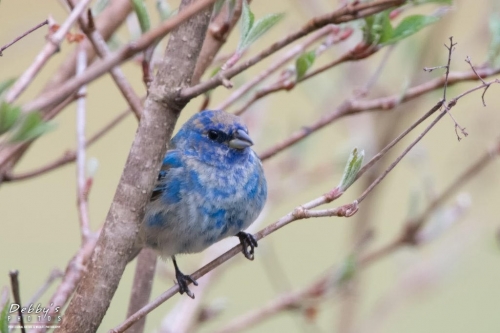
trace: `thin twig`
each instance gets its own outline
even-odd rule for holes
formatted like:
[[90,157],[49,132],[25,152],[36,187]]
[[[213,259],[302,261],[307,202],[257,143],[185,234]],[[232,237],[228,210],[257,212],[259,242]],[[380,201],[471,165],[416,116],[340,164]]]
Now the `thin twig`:
[[[160,332],[165,333],[190,332],[195,331],[192,329],[196,320],[196,316],[199,312],[199,308],[203,305],[204,300],[203,296],[207,294],[211,285],[212,285],[215,279],[221,275],[220,270],[214,270],[208,273],[197,283],[199,284],[196,289],[196,299],[184,298],[180,298],[178,302],[162,321]],[[205,258],[214,258],[213,252],[217,250],[217,246],[212,248],[204,255],[203,263],[209,262]],[[128,333],[130,329],[126,329]]]
[[[82,242],[82,244],[85,244],[90,234],[88,207],[88,195],[91,183],[87,178],[85,170],[86,161],[85,142],[86,109],[86,86],[82,86],[78,92],[76,125],[77,141],[77,152],[76,156],[77,166],[77,193],[78,209]],[[80,50],[77,59],[77,63],[76,76],[81,75],[85,70],[87,63],[86,53],[80,44],[79,46]]]
[[[325,71],[348,61],[359,60],[369,55],[364,52],[362,58],[352,51],[349,51],[342,55],[338,58],[328,64],[321,67],[305,75],[298,80],[294,80],[289,77],[285,76],[281,78],[276,82],[271,84],[267,87],[258,90],[253,95],[243,106],[234,111],[234,114],[240,115],[244,112],[253,104],[264,97],[276,92],[285,90],[288,91],[292,90],[297,84],[307,80]],[[331,46],[338,42],[342,41],[344,36],[343,34],[329,44]]]
[[[224,266],[216,270],[209,272],[198,282],[199,284],[196,289],[196,297],[194,300],[189,298],[181,298],[175,306],[164,320],[160,332],[165,333],[190,332],[196,331],[195,327],[198,323],[196,320],[196,316],[200,313],[199,309],[203,304],[203,297],[208,293],[210,288],[219,277],[223,275],[223,273],[229,266]],[[230,244],[220,242],[209,248],[204,255],[201,264],[209,263],[212,259],[223,253],[231,248]],[[253,222],[251,226],[247,231],[252,232],[256,230],[262,223],[267,215],[264,210],[259,216],[257,220]],[[126,329],[128,333],[130,329]]]
[[410,132],[414,129],[429,117],[433,114],[440,109],[444,101],[441,100],[425,114],[410,126],[397,137],[393,140],[360,169],[356,177],[358,179],[370,168],[379,160],[393,147],[400,141]]
[[446,101],[447,86],[449,73],[450,71],[450,66],[452,55],[455,45],[457,45],[457,43],[453,43],[453,36],[451,36],[450,38],[449,36],[450,44],[448,47],[446,44],[444,45],[448,50],[448,56],[447,65],[445,66],[446,70],[445,75],[445,83],[443,91],[443,100]]
[[[54,318],[61,315],[62,310],[73,294],[85,271],[88,259],[89,259],[96,244],[100,231],[98,231],[94,236],[89,238],[89,240],[83,245],[69,262],[64,273],[63,279],[47,304],[49,309],[48,315]],[[47,325],[38,325],[29,333],[42,333],[47,331]]]
[[[154,183],[159,171],[161,162],[174,129],[177,120],[185,104],[176,102],[174,92],[181,86],[187,86],[191,80],[209,23],[212,10],[212,2],[205,0],[182,0],[178,14],[170,21],[169,30],[173,25],[172,21],[182,18],[182,22],[169,39],[165,53],[164,59],[152,84],[145,105],[145,113],[140,122],[118,186],[97,244],[98,251],[94,251],[86,273],[77,288],[75,294],[66,310],[61,328],[61,332],[93,332],[98,329],[114,295],[137,241],[137,229],[144,215],[144,207],[150,199]],[[141,39],[137,42],[140,49],[148,39]],[[151,30],[143,36],[152,37],[151,33],[156,30]],[[171,67],[179,69],[172,72]]]
[[[5,181],[16,181],[29,179],[54,170],[65,165],[75,161],[76,159],[76,150],[72,151],[67,151],[58,158],[53,161],[46,164],[45,166],[39,167],[33,170],[20,173],[16,174],[8,173],[5,176]],[[125,119],[131,114],[131,109],[127,109],[119,114],[112,120],[87,140],[85,144],[85,149],[91,146]]]
[[393,7],[401,5],[406,1],[403,0],[380,0],[367,3],[357,2],[349,5],[327,14],[312,19],[299,30],[288,35],[250,59],[246,60],[223,72],[204,82],[192,87],[185,88],[179,93],[181,99],[190,99],[197,96],[222,84],[224,79],[230,79],[245,70],[298,39],[303,37],[314,31],[319,29],[328,24],[338,24],[362,18]]
[[[448,78],[450,71],[450,66],[451,62],[452,54],[457,43],[453,43],[453,36],[449,37],[450,42],[449,46],[445,44],[445,48],[448,50],[448,54],[447,65],[443,66],[439,66],[430,68],[424,68],[425,71],[432,72],[432,70],[439,68],[446,68],[445,75],[445,82],[443,92],[443,101],[446,102],[446,98],[448,82]],[[461,127],[456,120],[452,114],[446,107],[445,110],[453,121],[455,125],[455,131],[458,139],[460,142],[461,138],[457,130],[458,128],[464,136],[468,135],[465,128]],[[474,73],[476,71],[473,69]],[[478,78],[482,80],[481,77]]]
[[[8,181],[6,173],[10,172],[15,165],[30,146],[35,140],[30,140],[30,141],[9,145],[0,150],[0,185],[4,180]],[[64,108],[76,100],[76,93],[67,98],[53,109],[47,112],[43,116],[43,120],[46,121],[52,119],[56,115],[61,112]]]
[[[136,54],[143,51],[158,39],[166,35],[188,19],[216,1],[217,0],[201,0],[194,2],[176,15],[164,22],[154,29],[150,30],[144,34],[137,40],[124,46],[120,49],[107,57],[89,67],[81,76],[70,79],[60,86],[50,91],[45,92],[39,97],[23,106],[25,112],[44,109],[49,106],[57,103],[66,96],[77,90],[81,86],[101,76],[115,66],[127,60]],[[83,2],[81,0],[78,5]]]
[[[96,28],[91,10],[87,10],[87,18],[85,19],[83,14],[78,20],[80,27],[87,37],[94,48],[98,56],[101,58],[109,57],[110,51],[104,38]],[[137,119],[139,119],[142,112],[142,105],[141,101],[126,78],[120,67],[116,66],[110,69],[110,73],[115,83],[134,113]],[[67,0],[68,4],[73,7],[73,0]]]
[[[434,90],[443,86],[445,77],[443,76],[410,88],[406,90],[401,94],[367,100],[346,100],[336,109],[322,117],[314,123],[308,126],[305,126],[292,134],[287,138],[271,147],[259,154],[261,160],[265,160],[283,151],[289,147],[304,139],[313,133],[326,126],[345,116],[362,112],[379,110],[381,111],[393,109],[403,103],[418,97],[430,91]],[[473,80],[477,80],[477,77],[473,71],[467,71],[465,72],[450,72],[448,79],[448,86],[461,82]],[[500,68],[485,68],[477,70],[484,77],[489,77],[500,73]],[[473,89],[480,89],[484,86],[480,86]],[[460,94],[457,98],[461,97]]]
[[29,30],[23,34],[17,37],[12,41],[9,43],[5,45],[0,48],[0,56],[3,56],[3,51],[7,49],[9,47],[14,44],[18,41],[26,36],[31,33],[43,26],[49,23],[49,20],[47,19]]
[[[198,84],[203,74],[210,65],[214,63],[214,59],[219,51],[226,42],[229,35],[237,23],[241,15],[242,9],[242,4],[243,0],[237,0],[231,12],[231,6],[229,2],[225,2],[224,6],[220,12],[212,21],[208,29],[202,49],[200,53],[199,59],[196,65],[192,80],[192,84]],[[247,3],[250,4],[252,0],[248,0]]]
[[11,286],[13,297],[15,304],[19,305],[18,310],[18,315],[20,320],[20,324],[21,332],[23,333],[27,332],[25,331],[23,313],[21,310],[21,303],[19,282],[18,278],[19,272],[18,270],[13,270],[9,272],[11,282]]
[[56,280],[62,277],[63,277],[63,273],[61,270],[57,269],[53,269],[44,283],[28,301],[26,306],[29,306],[29,304],[33,304],[37,302],[50,287]]
[[[139,310],[141,306],[149,301],[153,284],[156,269],[157,259],[157,254],[153,249],[147,248],[143,248],[137,257],[137,262],[134,277],[127,313],[127,317]],[[143,318],[130,327],[127,333],[140,333],[144,332],[145,323],[147,318]]]
[[372,75],[368,80],[364,87],[358,91],[356,95],[360,97],[366,96],[368,92],[375,84],[380,77],[383,70],[386,66],[391,55],[395,48],[395,45],[392,45],[388,46],[385,53],[384,54],[382,59],[377,67],[375,71]]
[[297,45],[280,57],[268,67],[249,81],[236,90],[222,103],[214,108],[218,110],[225,110],[243,96],[249,91],[280,68],[289,61],[293,59],[298,55],[303,52],[310,46],[321,38],[339,29],[332,25],[327,25],[310,36],[301,44]]
[[441,112],[436,118],[413,142],[409,145],[385,171],[385,172],[378,177],[363,193],[357,200],[360,204],[366,197],[394,168],[402,159],[432,128],[447,112]]
[[[337,188],[325,194],[298,207],[275,222],[254,235],[257,241],[261,239],[290,223],[294,221],[316,216],[315,211],[309,210],[320,205],[331,202],[341,196],[342,194]],[[118,326],[110,331],[110,333],[119,333],[123,332],[136,322],[167,300],[177,294],[179,290],[178,285],[176,284],[158,297],[131,316]],[[237,254],[241,251],[241,244],[238,244],[226,252],[192,274],[191,277],[196,280],[200,278]],[[352,204],[348,204],[343,206],[323,212],[324,216],[343,216],[348,217],[355,213],[357,206]]]
[[4,100],[8,103],[14,102],[27,87],[31,83],[53,54],[59,50],[60,45],[73,24],[92,0],[81,0],[65,21],[54,34],[49,36],[47,42],[42,50],[33,62],[19,78],[7,93]]
[[476,75],[482,82],[485,87],[482,96],[483,107],[484,105],[486,108],[485,97],[484,99],[486,92],[490,86],[490,84],[487,84],[484,80],[477,72],[473,65],[472,66],[471,60],[469,56],[467,56],[465,60],[469,65]]
[[[339,313],[337,327],[337,332],[352,332],[356,324],[357,320],[356,316],[359,308],[363,282],[364,277],[360,274],[355,274],[344,286],[340,291],[339,298],[340,296]],[[362,252],[372,238],[373,238],[375,222],[372,217],[375,211],[377,196],[371,196],[363,203],[363,209],[358,212],[356,219],[350,224],[351,244],[360,244],[351,251],[349,257],[352,262],[356,262]],[[371,121],[367,122],[363,131],[369,133],[369,139],[373,150],[378,151],[389,145],[397,130],[397,126],[393,125],[399,123],[403,115],[402,113],[395,113],[390,122],[393,124],[381,129],[375,122]],[[392,45],[387,48],[382,59],[373,73],[367,80],[363,87],[354,90],[354,94],[355,98],[366,97],[381,75],[395,47],[396,46]],[[374,181],[377,175],[381,173],[383,165],[377,163],[370,171],[359,186],[366,188]],[[359,179],[359,171],[357,177]]]
[[[331,283],[332,277],[330,273],[317,279],[307,286],[298,290],[286,293],[268,302],[267,304],[234,319],[222,328],[218,329],[213,333],[229,333],[238,332],[262,322],[276,314],[282,311],[300,309],[306,300],[311,299],[317,299],[336,285]],[[426,210],[415,219],[408,221],[402,225],[414,224],[419,221],[419,228],[415,228],[413,232],[417,232],[430,217],[444,202],[448,198],[467,182],[476,176],[500,154],[500,139],[489,152],[481,157],[470,167],[462,174],[453,181],[447,189],[427,206]],[[379,248],[361,256],[357,261],[356,268],[357,274],[371,265],[393,253],[397,250],[408,244],[403,236],[406,231],[405,227],[400,235]],[[419,245],[422,243],[416,243],[412,245]],[[338,279],[333,282],[339,283]]]
[[411,224],[411,229],[421,230],[423,224],[430,216],[433,212],[455,193],[470,180],[476,176],[487,166],[500,155],[500,140],[498,140],[486,153],[481,156],[467,169],[452,182],[438,197],[434,198],[430,204],[428,205],[426,210],[417,217],[410,220],[407,224]]
[[[370,185],[353,203],[329,209],[316,210],[312,210],[312,208],[331,202],[340,197],[344,193],[337,187],[324,195],[294,209],[294,210],[254,235],[257,241],[276,231],[286,225],[298,220],[314,217],[325,217],[329,216],[348,217],[352,216],[358,211],[358,206],[366,197],[394,168],[401,160],[432,128],[456,103],[457,98],[454,98],[436,118],[396,159],[386,170],[386,171],[373,181]],[[110,332],[116,333],[123,332],[132,325],[178,292],[178,285],[175,285],[133,315],[128,318],[121,324]],[[241,245],[237,245],[208,264],[198,270],[191,275],[193,279],[198,279],[231,258],[241,251]],[[389,245],[387,249],[383,249],[382,254],[399,246],[405,240],[400,238]],[[438,109],[437,105],[441,105],[442,101],[430,110]],[[475,91],[471,89],[470,92]]]
[[[106,41],[110,39],[122,25],[127,16],[132,12],[132,2],[129,0],[116,0],[110,1],[106,0],[107,4],[106,8],[99,14],[95,21],[96,27],[97,29]],[[75,48],[71,54],[67,55],[62,63],[53,74],[49,80],[44,86],[41,92],[42,94],[46,92],[54,89],[64,83],[75,75],[76,59],[77,55],[77,51]],[[89,41],[85,40],[84,43],[89,64],[94,62],[96,55],[94,49]],[[60,4],[64,4],[64,8],[68,8],[67,0],[59,0]]]

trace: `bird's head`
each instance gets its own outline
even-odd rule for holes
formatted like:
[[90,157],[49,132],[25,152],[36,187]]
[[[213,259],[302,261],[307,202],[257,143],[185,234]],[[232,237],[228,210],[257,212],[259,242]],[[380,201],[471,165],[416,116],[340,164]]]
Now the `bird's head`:
[[246,127],[241,121],[239,117],[222,111],[214,110],[205,110],[194,115],[184,124],[177,134],[172,140],[173,145],[178,149],[194,152],[198,154],[213,154],[203,158],[208,160],[213,159],[214,161],[223,158],[234,159],[245,155],[251,152],[250,148],[253,144]]

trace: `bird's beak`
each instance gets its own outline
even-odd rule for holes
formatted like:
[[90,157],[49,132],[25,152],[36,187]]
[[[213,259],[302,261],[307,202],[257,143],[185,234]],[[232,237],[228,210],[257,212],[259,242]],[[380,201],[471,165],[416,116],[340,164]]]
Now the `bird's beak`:
[[240,129],[233,134],[233,138],[229,142],[229,146],[232,148],[239,149],[243,149],[249,147],[253,145],[253,142],[249,136],[246,132]]

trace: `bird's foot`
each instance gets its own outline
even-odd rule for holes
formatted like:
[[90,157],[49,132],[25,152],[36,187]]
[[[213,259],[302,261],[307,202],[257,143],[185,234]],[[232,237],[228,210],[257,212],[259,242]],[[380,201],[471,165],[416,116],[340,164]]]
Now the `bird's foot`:
[[189,275],[186,275],[181,272],[177,264],[175,256],[172,256],[172,258],[174,265],[177,282],[179,286],[179,293],[181,294],[186,293],[190,298],[194,299],[195,297],[193,293],[189,290],[188,285],[189,283],[193,283],[196,286],[198,286],[198,282]]
[[190,298],[194,299],[195,295],[192,293],[188,287],[188,283],[192,283],[196,286],[198,286],[198,282],[189,275],[184,275],[180,270],[176,270],[176,275],[177,283],[179,286],[179,293],[181,294],[186,293]]
[[250,260],[254,260],[254,248],[259,246],[258,245],[257,241],[255,238],[252,234],[241,231],[236,234],[236,235],[239,239],[242,246],[242,252],[245,256],[246,258]]

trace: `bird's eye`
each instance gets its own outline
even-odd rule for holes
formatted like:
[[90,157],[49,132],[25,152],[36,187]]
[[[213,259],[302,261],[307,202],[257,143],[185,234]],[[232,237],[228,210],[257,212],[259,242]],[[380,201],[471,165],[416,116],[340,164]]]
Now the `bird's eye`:
[[219,138],[219,134],[218,132],[214,130],[210,130],[209,132],[208,130],[208,138],[211,140],[215,141]]

